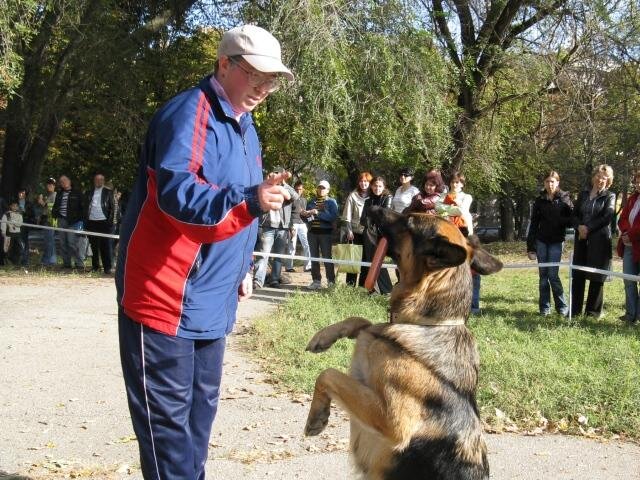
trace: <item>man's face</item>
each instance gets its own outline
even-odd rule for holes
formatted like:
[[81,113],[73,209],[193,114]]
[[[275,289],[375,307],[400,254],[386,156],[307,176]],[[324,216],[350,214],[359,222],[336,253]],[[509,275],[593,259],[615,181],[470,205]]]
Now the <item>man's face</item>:
[[105,180],[104,176],[100,174],[98,174],[94,176],[94,185],[96,188],[100,188],[104,186]]
[[14,212],[18,211],[18,204],[15,202],[14,202],[10,204],[10,210]]
[[295,187],[295,191],[300,195],[302,195],[304,192],[304,187],[301,185]]
[[61,187],[63,190],[67,190],[71,188],[71,182],[69,178],[65,176],[61,176],[59,180],[59,183]]
[[316,188],[316,192],[318,196],[319,197],[323,198],[327,196],[328,192],[328,188],[327,190],[326,187],[319,185]]
[[47,183],[46,185],[46,189],[48,193],[52,193],[55,189],[55,184],[51,183]]
[[26,191],[24,190],[20,190],[18,193],[18,198],[21,199],[25,199],[26,197]]
[[266,74],[258,71],[251,66],[243,59],[232,60],[228,57],[223,56],[219,60],[219,69],[216,77],[223,87],[231,103],[236,110],[242,112],[251,112],[261,103],[262,103],[273,89],[274,82],[278,79],[278,74]]

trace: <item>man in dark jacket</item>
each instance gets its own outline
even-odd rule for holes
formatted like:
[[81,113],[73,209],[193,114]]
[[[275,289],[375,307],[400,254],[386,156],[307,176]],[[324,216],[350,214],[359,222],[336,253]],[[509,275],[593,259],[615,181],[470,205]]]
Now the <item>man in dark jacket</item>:
[[[84,200],[85,214],[85,230],[105,234],[111,234],[113,228],[115,208],[113,191],[105,186],[105,179],[103,174],[97,173],[94,177],[94,188],[86,192]],[[100,258],[102,261],[102,266],[105,274],[111,273],[112,261],[111,243],[109,238],[89,235],[89,240],[93,254],[92,255],[92,270],[97,272],[100,268]]]
[[[68,176],[62,175],[59,180],[60,190],[56,196],[55,202],[52,211],[52,216],[57,219],[57,223],[59,228],[81,231],[83,228],[83,218],[84,214],[82,194],[78,191],[72,188],[72,183]],[[60,236],[60,245],[64,268],[72,268],[72,257],[76,268],[83,269],[85,255],[84,248],[77,234],[70,232],[59,232]]]

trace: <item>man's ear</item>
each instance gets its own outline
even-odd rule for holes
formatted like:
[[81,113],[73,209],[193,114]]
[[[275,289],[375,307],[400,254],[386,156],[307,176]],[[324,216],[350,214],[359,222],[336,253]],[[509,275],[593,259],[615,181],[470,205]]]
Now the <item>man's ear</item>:
[[471,268],[478,273],[482,275],[487,275],[495,273],[501,270],[503,266],[502,262],[497,258],[491,255],[482,248],[479,238],[475,235],[471,235],[466,239],[473,252],[473,259],[471,263]]

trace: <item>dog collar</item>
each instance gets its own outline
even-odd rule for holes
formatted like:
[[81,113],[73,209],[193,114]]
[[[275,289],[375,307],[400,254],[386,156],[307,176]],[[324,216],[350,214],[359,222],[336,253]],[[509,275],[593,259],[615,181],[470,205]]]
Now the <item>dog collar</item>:
[[[426,317],[418,315],[412,316],[404,315],[394,312],[389,311],[389,323],[404,323],[425,326],[455,326],[464,325],[467,321],[463,318],[443,319],[439,319],[431,317]],[[409,322],[401,322],[402,318],[407,318]]]

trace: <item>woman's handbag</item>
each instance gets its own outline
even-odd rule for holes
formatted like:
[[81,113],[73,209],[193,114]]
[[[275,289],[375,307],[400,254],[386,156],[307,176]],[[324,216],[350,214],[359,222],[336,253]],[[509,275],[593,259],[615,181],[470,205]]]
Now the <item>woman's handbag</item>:
[[[362,245],[351,243],[344,244],[338,244],[333,247],[332,256],[334,259],[351,261],[360,262],[362,258]],[[360,265],[355,265],[337,264],[337,273],[349,273],[356,274],[360,272]]]

